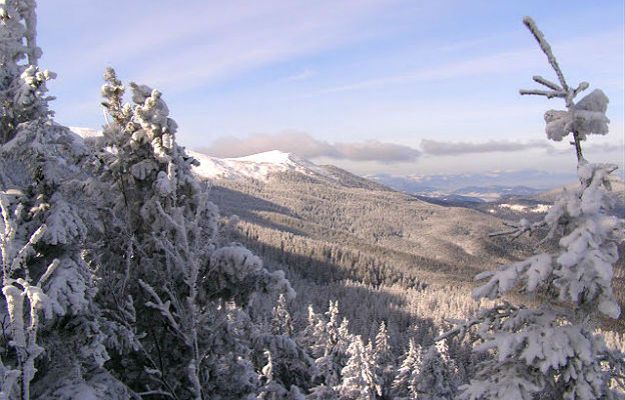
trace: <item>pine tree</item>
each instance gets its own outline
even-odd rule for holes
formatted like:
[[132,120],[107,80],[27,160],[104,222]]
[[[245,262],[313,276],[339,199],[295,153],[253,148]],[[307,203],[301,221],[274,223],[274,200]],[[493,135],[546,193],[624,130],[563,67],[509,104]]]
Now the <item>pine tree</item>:
[[293,324],[292,319],[290,314],[285,296],[281,293],[278,298],[277,305],[273,308],[272,315],[272,332],[277,335],[282,335],[293,336]]
[[423,356],[420,371],[416,383],[416,387],[419,399],[434,400],[450,400],[454,398],[455,392],[453,385],[453,377],[449,367],[441,354],[438,346],[432,344],[425,352]]
[[5,0],[0,6],[0,60],[0,144],[8,143],[17,133],[17,129],[20,124],[47,118],[53,114],[48,107],[48,101],[54,98],[45,96],[47,91],[46,81],[54,78],[55,74],[46,70],[40,70],[37,65],[42,52],[36,42],[36,16],[35,12],[36,4],[35,0]]
[[606,112],[608,100],[602,90],[595,90],[576,102],[576,97],[590,85],[584,81],[575,88],[569,86],[548,43],[531,18],[527,17],[523,21],[537,41],[557,76],[558,84],[537,75],[532,79],[549,90],[522,90],[521,94],[537,95],[564,99],[567,110],[550,110],[545,114],[546,132],[549,139],[560,141],[571,134],[578,162],[579,187],[564,191],[541,221],[533,224],[523,219],[507,233],[516,237],[526,232],[535,233],[547,231],[535,254],[522,261],[500,267],[498,271],[479,274],[478,279],[488,278],[488,282],[474,292],[474,298],[496,298],[514,289],[536,298],[542,304],[536,309],[504,303],[483,311],[458,330],[477,324],[482,342],[475,350],[492,352],[492,357],[480,364],[477,374],[463,389],[462,399],[510,399],[529,400],[541,395],[551,398],[581,400],[607,398],[611,395],[608,386],[611,368],[609,361],[621,363],[606,350],[602,337],[594,332],[594,320],[599,316],[617,318],[620,312],[611,287],[613,267],[618,258],[617,243],[623,240],[624,221],[606,214],[608,207],[609,174],[617,168],[613,165],[588,163],[582,155],[582,142],[592,134],[604,135],[608,132]]
[[408,350],[398,370],[392,385],[392,395],[394,399],[416,400],[418,397],[418,378],[421,371],[421,346],[415,343],[414,339],[410,339]]
[[324,325],[321,316],[315,312],[312,305],[308,305],[307,322],[305,327],[298,335],[298,341],[306,347],[314,358],[320,357],[323,353],[323,346],[320,344],[326,340],[323,339],[324,333]]
[[365,346],[360,336],[357,336],[350,345],[347,352],[349,356],[347,363],[341,372],[342,380],[338,388],[341,399],[348,400],[377,400],[381,394],[381,386],[375,372],[376,367],[371,342]]
[[375,338],[374,355],[374,362],[376,366],[376,375],[381,387],[381,397],[384,399],[390,399],[391,386],[393,382],[395,369],[396,368],[394,360],[395,359],[389,341],[389,337],[385,322],[381,322]]
[[267,358],[267,364],[261,369],[261,380],[263,384],[259,392],[258,399],[265,400],[276,400],[285,398],[288,392],[285,387],[274,379],[273,372],[273,362],[270,350],[266,351],[265,354]]
[[328,310],[325,314],[327,318],[326,322],[321,324],[317,329],[319,333],[319,341],[313,345],[313,354],[321,354],[314,360],[318,370],[326,386],[335,386],[339,384],[341,380],[341,371],[348,359],[348,347],[352,340],[352,338],[347,328],[348,321],[345,319],[341,320],[337,301],[330,301]]
[[337,400],[339,397],[338,393],[331,387],[324,385],[326,384],[321,384],[321,385],[313,387],[310,392],[306,397],[307,400]]

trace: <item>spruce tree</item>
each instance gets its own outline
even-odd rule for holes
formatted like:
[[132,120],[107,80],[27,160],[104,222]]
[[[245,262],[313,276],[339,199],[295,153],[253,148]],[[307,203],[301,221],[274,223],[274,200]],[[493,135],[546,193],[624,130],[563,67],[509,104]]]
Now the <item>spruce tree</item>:
[[381,395],[381,386],[375,372],[376,367],[373,355],[373,349],[370,342],[365,346],[360,336],[356,336],[350,345],[347,351],[349,358],[345,366],[341,371],[342,381],[338,387],[338,391],[341,399],[348,400],[377,400]]
[[462,399],[507,399],[530,400],[542,395],[549,398],[585,400],[609,398],[613,395],[610,388],[611,372],[622,367],[623,360],[612,356],[600,335],[595,332],[595,322],[599,317],[618,318],[620,310],[612,291],[613,266],[618,259],[617,244],[623,240],[624,221],[608,214],[609,206],[610,173],[617,169],[614,165],[589,163],[583,158],[582,143],[591,135],[608,133],[607,96],[597,88],[577,102],[576,97],[590,86],[584,81],[576,87],[569,86],[548,43],[531,18],[525,17],[524,23],[537,41],[557,77],[557,83],[536,75],[534,80],[547,90],[522,90],[521,94],[564,99],[566,110],[550,110],[545,113],[546,131],[548,139],[559,141],[571,137],[578,163],[579,185],[571,190],[564,190],[542,220],[532,224],[524,219],[504,233],[517,237],[525,233],[544,234],[535,254],[525,259],[476,276],[489,281],[474,292],[474,297],[495,299],[515,289],[540,303],[539,307],[514,306],[505,302],[483,311],[459,330],[478,324],[481,343],[475,351],[489,351],[493,355],[479,365],[475,377],[463,388]]
[[[191,174],[191,166],[198,164],[175,141],[177,125],[169,116],[169,111],[159,92],[144,85],[130,84],[132,103],[124,103],[125,88],[112,69],[107,69],[102,93],[111,122],[104,128],[104,141],[99,156],[102,161],[99,172],[103,185],[103,195],[111,204],[102,216],[107,230],[98,253],[103,278],[118,295],[101,296],[101,300],[113,316],[126,316],[127,328],[122,334],[134,333],[136,351],[119,355],[118,363],[132,361],[135,371],[127,375],[129,384],[137,391],[158,392],[179,398],[241,398],[256,392],[259,382],[254,359],[267,348],[286,349],[301,356],[285,338],[269,338],[250,317],[246,309],[252,297],[261,292],[283,292],[292,297],[293,292],[281,271],[271,273],[264,268],[261,260],[238,243],[220,243],[218,232],[218,209],[209,201],[208,190]],[[116,300],[120,297],[129,300],[132,305]],[[283,354],[271,352],[281,359]]]
[[97,265],[86,258],[90,233],[100,227],[95,211],[96,205],[86,194],[90,192],[91,178],[82,167],[83,160],[89,156],[88,150],[69,129],[52,122],[45,83],[55,75],[36,66],[42,51],[36,46],[36,27],[35,0],[5,0],[0,6],[0,206],[3,215],[0,224],[3,296],[0,302],[10,317],[10,327],[6,341],[2,339],[3,359],[0,363],[0,396],[9,399],[44,398],[48,399],[65,398],[77,390],[87,396],[115,399],[128,398],[129,394],[125,387],[110,376],[104,365],[109,356],[104,344],[106,338],[104,330],[113,323],[104,317],[94,300],[97,289],[93,275]]
[[394,379],[392,386],[392,398],[397,399],[416,400],[418,397],[418,378],[421,371],[421,346],[415,343],[414,339],[411,338],[409,342],[409,346],[407,351]]
[[327,320],[318,326],[319,336],[318,342],[313,345],[313,354],[319,354],[315,361],[319,374],[326,386],[335,386],[339,384],[341,380],[341,371],[348,359],[348,348],[353,338],[347,328],[347,319],[341,320],[337,301],[330,301],[328,311],[325,313]]
[[272,312],[272,332],[277,335],[283,335],[292,336],[294,332],[293,331],[293,325],[292,318],[288,309],[287,301],[285,296],[281,293],[278,298],[277,303]]
[[381,399],[390,399],[391,386],[393,382],[395,370],[395,359],[389,341],[389,336],[385,322],[381,322],[377,333],[375,337],[374,352],[373,356],[376,367],[376,374],[381,386]]
[[434,400],[452,400],[455,396],[455,389],[453,385],[453,375],[451,369],[440,352],[440,347],[432,344],[424,353],[422,359],[420,369],[416,383],[416,387],[419,399]]
[[41,70],[38,66],[38,61],[42,53],[36,42],[36,0],[4,0],[0,7],[0,144],[4,144],[16,136],[19,124],[45,119],[53,114],[48,107],[48,101],[54,98],[47,96],[46,80],[55,79],[55,74],[47,70]]

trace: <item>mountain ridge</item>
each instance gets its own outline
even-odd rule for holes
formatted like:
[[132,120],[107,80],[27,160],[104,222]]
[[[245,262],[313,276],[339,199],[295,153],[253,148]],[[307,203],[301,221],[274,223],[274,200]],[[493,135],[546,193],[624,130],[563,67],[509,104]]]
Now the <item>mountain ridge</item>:
[[291,153],[282,152],[277,150],[270,151],[237,158],[220,158],[211,156],[195,151],[187,150],[187,153],[196,159],[200,162],[199,166],[194,167],[193,171],[202,178],[211,179],[225,179],[229,180],[244,179],[253,179],[263,181],[267,181],[273,175],[281,173],[294,172],[298,172],[310,176],[317,176],[328,177],[328,173],[322,168]]

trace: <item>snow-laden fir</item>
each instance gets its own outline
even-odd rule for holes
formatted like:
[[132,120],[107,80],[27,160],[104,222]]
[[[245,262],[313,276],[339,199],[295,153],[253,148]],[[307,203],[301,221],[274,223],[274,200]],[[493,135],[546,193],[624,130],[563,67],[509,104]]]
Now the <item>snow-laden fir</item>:
[[[305,265],[284,266],[302,292],[298,298],[284,272],[266,265],[260,257],[232,239],[237,219],[223,220],[210,197],[216,195],[202,178],[266,182],[274,175],[294,173],[363,190],[379,187],[333,168],[317,166],[285,153],[273,152],[235,159],[219,160],[186,151],[176,143],[177,128],[161,92],[142,84],[123,84],[112,68],[106,68],[101,90],[107,121],[100,135],[82,131],[79,136],[54,121],[45,84],[55,74],[38,67],[35,0],[0,0],[0,245],[3,295],[0,299],[0,400],[51,399],[293,399],[530,399],[545,398],[590,399],[623,398],[623,338],[595,330],[597,315],[615,319],[620,311],[611,286],[617,244],[622,241],[623,221],[607,213],[610,166],[590,164],[583,159],[581,142],[593,134],[607,134],[607,96],[596,90],[575,104],[574,98],[589,86],[569,87],[546,41],[530,19],[525,20],[555,70],[559,84],[538,76],[533,79],[551,90],[523,92],[563,98],[568,109],[546,113],[547,135],[556,141],[572,135],[579,161],[579,187],[564,192],[539,222],[520,221],[508,234],[545,233],[545,239],[531,257],[477,277],[488,281],[474,292],[475,297],[496,299],[514,289],[542,304],[538,308],[505,302],[467,303],[465,294],[399,275],[393,287],[385,286],[386,270],[372,260],[369,281],[358,280],[362,267],[338,247],[323,252],[326,259],[337,258],[349,267],[350,278],[326,282],[347,304],[323,298],[324,308],[305,305],[317,291],[291,272],[299,268],[314,277],[332,277],[331,273]],[[378,322],[348,320],[349,310],[376,311],[377,300],[393,310]],[[444,317],[460,317],[475,314],[449,332]],[[416,311],[430,319],[393,318]],[[401,292],[405,303],[398,302],[392,291]],[[604,336],[617,346],[605,347]],[[291,313],[307,307],[306,315]]]

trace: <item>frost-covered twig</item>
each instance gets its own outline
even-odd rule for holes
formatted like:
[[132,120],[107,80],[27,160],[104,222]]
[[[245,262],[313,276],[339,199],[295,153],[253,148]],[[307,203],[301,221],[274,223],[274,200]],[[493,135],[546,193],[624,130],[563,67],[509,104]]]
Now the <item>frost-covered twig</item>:
[[525,90],[520,90],[520,94],[523,95],[537,95],[546,97],[549,99],[556,97],[565,98],[567,97],[567,93],[562,91],[549,91],[534,89],[523,89]]
[[160,390],[148,390],[150,391],[146,391],[137,393],[138,396],[144,397],[148,397],[157,396],[157,397],[164,396],[174,399],[176,398],[172,393]]
[[569,90],[568,85],[557,61],[557,60],[553,54],[550,44],[546,40],[543,33],[539,30],[534,21],[531,17],[524,17],[523,22],[530,31],[539,44],[541,48],[547,57],[548,61],[554,70],[557,76],[561,86],[561,89],[565,91],[565,92]]
[[163,301],[153,288],[142,280],[139,280],[139,282],[142,287],[150,296],[154,300],[146,302],[146,306],[151,307],[159,311],[162,316],[166,318],[170,326],[180,337],[184,339],[185,335],[181,328],[176,319],[171,312],[170,307],[171,301],[169,300]]
[[[559,85],[540,76],[533,76],[534,81],[550,89],[551,90],[527,89],[520,90],[520,95],[536,95],[543,96],[549,99],[556,97],[564,99],[567,109],[566,120],[562,118],[565,114],[560,114],[557,120],[551,116],[556,114],[551,110],[545,116],[548,126],[547,133],[551,139],[560,140],[570,132],[573,134],[573,145],[575,146],[578,162],[584,162],[581,143],[589,133],[605,134],[607,130],[600,125],[607,119],[604,115],[602,120],[599,124],[590,121],[591,118],[597,120],[601,119],[600,115],[595,116],[589,115],[585,111],[598,112],[605,111],[598,98],[603,94],[594,92],[582,99],[578,104],[585,103],[581,108],[574,101],[577,95],[589,87],[588,82],[581,82],[576,89],[569,86],[547,40],[530,17],[525,17],[523,21],[539,44],[558,78]],[[550,131],[549,123],[559,132]],[[589,100],[589,96],[596,97]]]
[[[24,399],[30,398],[30,383],[34,377],[36,370],[33,362],[44,350],[37,342],[37,335],[39,328],[39,312],[43,311],[44,315],[51,317],[52,312],[48,297],[44,293],[41,287],[30,285],[25,279],[20,278],[4,285],[2,291],[6,301],[7,310],[10,317],[12,336],[12,345],[15,349],[17,358],[17,372],[21,385],[20,391]],[[48,270],[56,269],[56,263],[49,265]],[[24,309],[26,298],[29,305],[27,313]],[[28,319],[25,321],[25,313]]]

